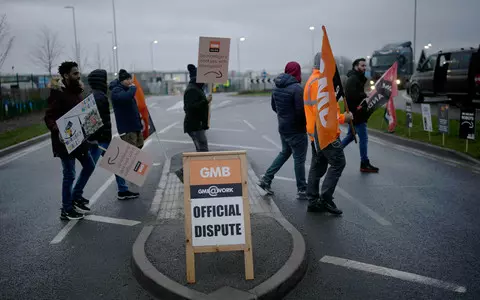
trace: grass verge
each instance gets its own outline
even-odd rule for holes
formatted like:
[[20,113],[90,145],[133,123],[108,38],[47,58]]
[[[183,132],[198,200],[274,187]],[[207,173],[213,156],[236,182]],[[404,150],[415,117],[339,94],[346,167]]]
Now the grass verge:
[[19,128],[13,130],[0,133],[0,150],[27,140],[46,133],[49,132],[45,124],[41,123],[42,124],[37,124]]
[[[446,148],[467,154],[477,159],[480,159],[480,141],[476,140],[475,141],[469,140],[468,152],[465,152],[466,148],[466,140],[459,138],[459,120],[450,120],[449,125],[449,134],[445,134],[445,145],[442,145],[442,133],[438,133],[438,120],[437,116],[432,116],[432,121],[434,132],[430,132],[430,140],[427,132],[423,130],[422,115],[419,113],[413,113],[413,126],[410,130],[411,134],[409,137],[409,132],[406,126],[406,115],[405,111],[396,109],[397,120],[397,124],[394,135]],[[384,109],[380,108],[372,114],[368,122],[368,127],[374,129],[386,132],[388,126],[384,118]],[[480,121],[477,121],[476,128],[480,128]],[[343,102],[339,104],[343,112]]]
[[271,96],[271,91],[267,91],[269,90],[265,91],[243,91],[237,92],[239,93],[233,96],[260,96],[267,97]]

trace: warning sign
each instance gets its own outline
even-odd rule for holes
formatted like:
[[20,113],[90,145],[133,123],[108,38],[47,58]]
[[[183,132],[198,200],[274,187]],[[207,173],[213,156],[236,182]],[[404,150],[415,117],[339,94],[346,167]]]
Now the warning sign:
[[253,279],[253,257],[251,243],[250,210],[248,195],[246,161],[246,151],[227,151],[225,152],[212,152],[184,153],[183,161],[184,169],[187,170],[184,179],[184,190],[186,245],[187,257],[187,281],[191,283],[195,282],[195,276],[194,253],[228,251],[244,251],[246,279]]
[[230,45],[230,38],[200,37],[199,42],[198,67],[197,72],[197,82],[202,83],[218,83],[225,84],[228,80],[228,69]]

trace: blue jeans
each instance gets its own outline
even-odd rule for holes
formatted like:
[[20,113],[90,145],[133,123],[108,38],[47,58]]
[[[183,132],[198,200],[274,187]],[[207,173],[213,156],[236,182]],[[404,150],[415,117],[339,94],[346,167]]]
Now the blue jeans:
[[[97,146],[99,146],[105,149],[107,149],[109,145],[109,143],[99,143],[99,145],[93,144],[90,149],[90,153],[92,157],[94,164],[96,164],[100,156],[100,155],[104,156],[104,151]],[[124,178],[115,175],[116,180],[118,189],[118,192],[124,192],[128,191],[128,187]]]
[[[61,158],[63,169],[62,197],[62,205],[64,211],[71,211],[73,208],[73,201],[82,197],[84,189],[90,177],[94,171],[95,165],[91,156],[88,152],[83,155],[76,158],[71,156]],[[76,159],[78,159],[82,166],[82,169],[74,187],[72,192],[72,187],[76,176],[76,172],[75,167]]]
[[297,191],[306,191],[307,186],[305,172],[305,164],[308,145],[308,139],[306,133],[301,133],[297,134],[280,134],[282,146],[282,149],[264,175],[263,180],[267,185],[270,185],[276,174],[293,153],[295,173],[297,186]]
[[[311,203],[317,201],[320,197],[323,199],[328,201],[333,200],[333,195],[340,177],[345,167],[346,163],[342,145],[339,139],[338,139],[317,153],[315,145],[313,142],[311,143],[312,151],[312,156],[311,167],[309,173],[307,197]],[[322,185],[321,194],[320,196],[319,186],[321,178],[326,174],[327,174]]]
[[[356,133],[358,134],[359,138],[359,145],[361,160],[361,162],[365,162],[369,161],[368,154],[367,155],[368,147],[368,136],[367,123],[362,123],[360,124],[354,125]],[[347,136],[342,140],[342,144],[344,148],[350,144],[354,139],[351,129],[350,125],[349,128]]]

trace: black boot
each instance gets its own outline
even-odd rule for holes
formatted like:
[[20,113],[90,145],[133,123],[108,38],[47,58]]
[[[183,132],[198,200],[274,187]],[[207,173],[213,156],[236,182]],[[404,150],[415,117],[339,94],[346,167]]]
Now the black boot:
[[379,171],[379,169],[371,165],[369,160],[368,160],[364,162],[361,162],[360,171],[364,173],[378,173]]

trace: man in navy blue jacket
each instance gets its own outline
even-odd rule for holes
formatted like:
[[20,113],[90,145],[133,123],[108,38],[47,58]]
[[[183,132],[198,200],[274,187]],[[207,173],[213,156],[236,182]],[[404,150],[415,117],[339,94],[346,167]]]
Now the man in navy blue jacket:
[[305,175],[305,163],[308,146],[308,139],[306,131],[306,121],[303,98],[303,89],[300,84],[301,80],[301,68],[299,64],[295,62],[289,62],[285,68],[285,73],[281,74],[274,80],[275,86],[273,90],[271,103],[273,111],[276,112],[279,124],[278,129],[281,137],[282,149],[269,168],[259,183],[259,186],[269,194],[273,194],[271,187],[271,183],[275,175],[289,158],[293,154],[297,187],[297,199],[301,200],[306,199],[306,189],[307,185]]
[[117,129],[120,136],[123,140],[139,148],[143,148],[144,141],[142,133],[142,128],[143,128],[139,111],[135,98],[136,88],[132,81],[132,77],[126,70],[122,69],[119,72],[119,78],[111,82],[109,86],[111,93],[111,98],[117,125]]

